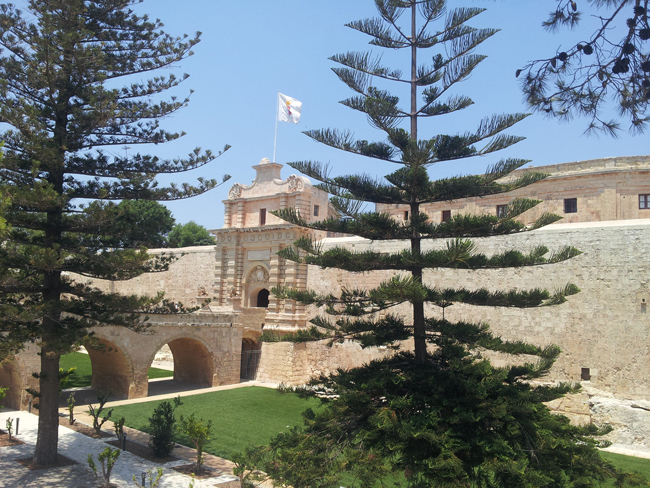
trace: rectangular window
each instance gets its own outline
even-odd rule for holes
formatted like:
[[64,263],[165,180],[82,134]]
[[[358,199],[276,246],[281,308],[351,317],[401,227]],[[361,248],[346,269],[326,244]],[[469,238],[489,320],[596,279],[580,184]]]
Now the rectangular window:
[[568,199],[564,199],[564,213],[577,213],[577,198],[570,198]]
[[581,380],[585,381],[589,381],[591,378],[590,372],[590,368],[581,368]]
[[409,219],[409,211],[404,211],[404,219],[405,221]]
[[639,209],[650,209],[650,194],[640,194],[639,197]]
[[451,210],[445,210],[443,211],[442,212],[442,222],[444,222],[450,219],[451,217]]
[[496,216],[499,218],[503,218],[506,216],[507,212],[507,205],[497,205],[496,208]]
[[314,205],[313,211],[313,215],[317,217],[319,216],[319,205]]
[[260,209],[260,224],[258,225],[262,226],[266,224],[266,210],[267,209],[264,208]]

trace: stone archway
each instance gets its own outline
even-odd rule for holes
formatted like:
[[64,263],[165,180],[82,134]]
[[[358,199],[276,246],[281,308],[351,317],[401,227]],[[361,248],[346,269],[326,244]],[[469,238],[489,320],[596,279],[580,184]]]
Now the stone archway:
[[132,398],[132,394],[135,389],[135,378],[133,365],[130,357],[115,344],[104,339],[99,339],[97,346],[85,345],[90,358],[92,370],[92,389],[99,393],[108,394],[118,398]]
[[213,386],[214,370],[214,361],[207,347],[201,342],[195,339],[186,337],[182,338],[178,338],[168,342],[168,345],[172,352],[174,364],[174,380],[197,385]]
[[269,304],[269,299],[270,293],[268,289],[264,288],[260,290],[259,290],[257,294],[256,301],[256,307],[261,308],[268,308]]
[[261,357],[262,343],[256,339],[260,336],[260,332],[245,331],[242,338],[241,360],[240,373],[240,381],[256,380],[257,371]]

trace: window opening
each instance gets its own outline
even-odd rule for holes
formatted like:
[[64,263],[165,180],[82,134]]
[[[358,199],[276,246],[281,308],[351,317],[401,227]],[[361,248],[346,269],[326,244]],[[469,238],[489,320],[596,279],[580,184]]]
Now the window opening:
[[451,217],[451,210],[445,210],[443,211],[442,212],[442,222],[444,222],[450,219]]
[[317,217],[319,216],[319,205],[314,205],[313,210],[313,215]]
[[570,198],[568,199],[564,199],[564,213],[577,213],[577,198]]
[[590,368],[581,368],[581,380],[585,381],[589,381],[591,378],[590,372]]
[[409,211],[404,211],[404,219],[405,221],[409,219]]
[[507,205],[497,205],[496,208],[496,216],[499,218],[505,218],[507,213]]
[[650,194],[640,194],[639,197],[639,209],[650,209]]
[[261,209],[260,210],[260,226],[262,226],[266,224],[266,210],[267,209],[263,208]]
[[263,289],[261,290],[260,290],[257,296],[256,307],[264,308],[268,308],[269,304],[269,297],[270,293],[269,290]]

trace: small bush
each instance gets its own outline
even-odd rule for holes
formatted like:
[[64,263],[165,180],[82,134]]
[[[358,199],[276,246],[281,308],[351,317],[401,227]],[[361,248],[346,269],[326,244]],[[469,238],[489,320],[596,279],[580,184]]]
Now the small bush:
[[89,412],[93,419],[93,427],[98,435],[101,433],[101,428],[105,422],[109,420],[111,416],[114,409],[109,410],[107,415],[102,418],[101,414],[104,409],[104,407],[110,397],[110,393],[104,394],[98,393],[97,397],[99,404],[97,408],[95,409],[92,404],[89,404]]
[[7,418],[6,421],[6,429],[8,434],[9,440],[10,441],[12,440],[13,428],[13,419],[9,418]]
[[124,431],[125,417],[122,416],[122,417],[114,421],[114,427],[117,438],[120,441],[122,441],[124,437]]
[[210,419],[205,425],[203,419],[196,419],[194,412],[187,418],[185,418],[181,415],[179,420],[180,424],[177,430],[191,439],[194,444],[197,452],[197,473],[200,473],[203,462],[203,452],[205,443],[210,437],[212,426],[212,422]]
[[69,415],[69,423],[70,425],[74,425],[75,421],[74,414],[74,410],[76,403],[75,398],[75,394],[73,391],[69,396],[67,400],[68,409]]
[[172,453],[174,445],[173,437],[175,424],[175,409],[182,404],[179,396],[174,400],[174,404],[168,401],[161,402],[154,410],[152,417],[149,418],[151,432],[149,440],[149,446],[156,457],[165,457]]
[[[121,452],[119,449],[113,450],[109,447],[106,447],[102,452],[98,454],[98,460],[101,464],[102,470],[103,488],[110,488],[110,478],[112,470]],[[87,460],[89,466],[98,480],[99,476],[97,472],[97,467],[91,454],[89,454]]]

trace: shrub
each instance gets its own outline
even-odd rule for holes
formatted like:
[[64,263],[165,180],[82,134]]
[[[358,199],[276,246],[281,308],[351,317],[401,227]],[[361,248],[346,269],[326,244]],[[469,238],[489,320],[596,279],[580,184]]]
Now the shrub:
[[13,440],[12,439],[13,429],[13,419],[9,418],[7,418],[6,421],[6,428],[8,435],[9,441]]
[[114,421],[114,427],[115,431],[118,441],[122,441],[124,437],[124,431],[125,417],[122,416],[121,418]]
[[[103,488],[110,488],[110,478],[112,470],[121,452],[119,449],[113,450],[109,447],[106,447],[103,451],[98,454],[98,460],[101,464],[102,468]],[[93,472],[96,478],[99,478],[96,465],[91,454],[89,454],[87,460],[89,466]]]
[[179,420],[180,424],[177,430],[191,439],[196,448],[197,454],[197,473],[200,473],[203,461],[203,457],[202,455],[205,443],[210,437],[212,425],[212,421],[210,419],[205,425],[203,419],[196,419],[194,412],[187,418],[185,418],[181,415]]
[[100,434],[101,428],[105,422],[109,420],[111,416],[114,409],[109,410],[107,415],[103,418],[100,417],[103,410],[105,403],[109,400],[110,393],[106,394],[98,393],[97,397],[99,404],[96,410],[90,403],[89,406],[89,412],[93,419],[93,427],[98,435]]
[[69,415],[69,423],[70,425],[74,425],[75,421],[74,416],[74,409],[76,404],[75,399],[75,394],[73,391],[69,396],[67,400],[68,409]]
[[174,404],[168,401],[161,402],[154,410],[152,417],[149,418],[151,434],[149,440],[149,446],[156,457],[166,457],[172,452],[174,445],[173,437],[175,422],[175,416],[174,412],[176,408],[182,404],[180,397],[174,398]]

